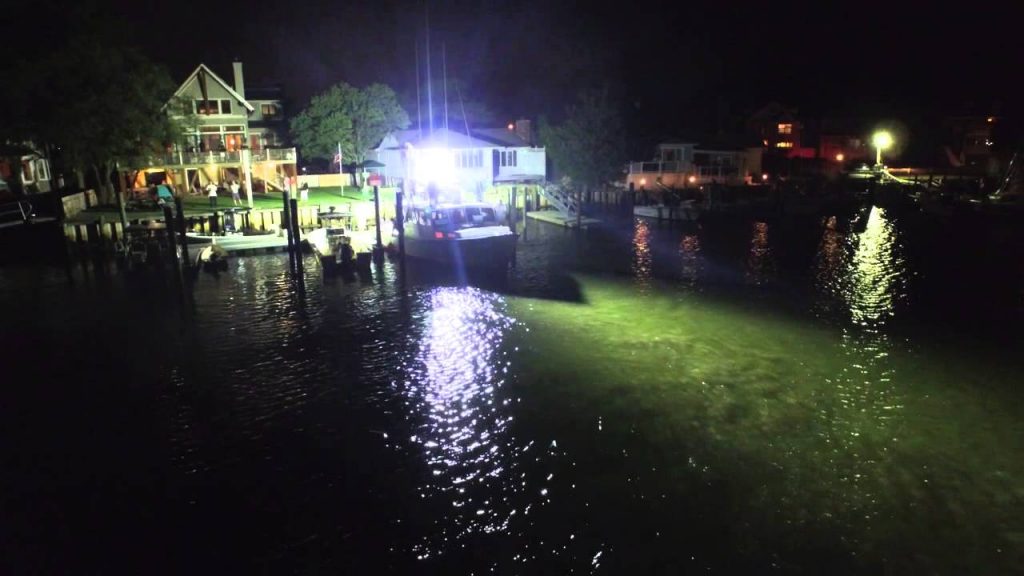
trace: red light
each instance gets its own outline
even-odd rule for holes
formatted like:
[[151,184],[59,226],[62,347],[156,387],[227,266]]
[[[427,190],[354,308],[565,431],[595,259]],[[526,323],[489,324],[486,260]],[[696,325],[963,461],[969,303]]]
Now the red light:
[[435,232],[434,235],[435,239],[442,239],[444,238],[444,234],[441,232]]

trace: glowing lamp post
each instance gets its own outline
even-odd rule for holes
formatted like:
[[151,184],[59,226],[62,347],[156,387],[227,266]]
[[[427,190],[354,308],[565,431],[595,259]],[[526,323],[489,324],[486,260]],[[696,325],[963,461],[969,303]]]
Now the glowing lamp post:
[[882,164],[881,154],[883,149],[887,149],[893,145],[893,137],[888,131],[877,131],[872,137],[872,143],[876,150],[876,166],[881,166]]

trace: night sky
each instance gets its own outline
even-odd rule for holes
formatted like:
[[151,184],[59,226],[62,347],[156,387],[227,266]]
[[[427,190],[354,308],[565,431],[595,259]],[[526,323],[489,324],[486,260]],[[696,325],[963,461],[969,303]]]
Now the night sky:
[[[633,136],[655,138],[671,133],[715,130],[773,100],[795,106],[804,114],[906,118],[936,112],[1012,113],[1022,100],[1024,8],[968,3],[899,6],[895,3],[837,2],[806,4],[655,1],[593,2],[453,0],[429,2],[434,76],[441,74],[441,46],[446,44],[449,75],[466,81],[472,98],[483,101],[503,118],[544,116],[556,120],[580,87],[607,87],[622,108]],[[314,2],[217,0],[197,4],[168,1],[113,0],[95,4],[95,10],[153,59],[167,67],[177,82],[203,61],[230,80],[230,61],[237,56],[244,61],[247,83],[281,82],[294,106],[302,107],[311,95],[340,80],[359,85],[379,80],[406,94],[414,90],[414,44],[424,38],[425,4],[394,0]]]

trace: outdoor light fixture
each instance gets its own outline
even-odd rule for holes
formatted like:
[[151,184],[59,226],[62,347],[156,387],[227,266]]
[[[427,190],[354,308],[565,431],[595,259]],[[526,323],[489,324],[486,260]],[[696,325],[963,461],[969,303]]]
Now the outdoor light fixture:
[[887,149],[892,146],[894,141],[892,136],[888,131],[880,130],[882,131],[875,132],[872,137],[872,143],[876,150],[876,165],[880,166],[882,163],[881,154],[883,149]]
[[641,186],[645,186],[647,182],[645,177],[640,179],[640,184]]
[[507,127],[510,131],[514,130],[514,125],[513,123],[509,123]]
[[766,181],[769,177],[770,176],[766,173],[763,173],[761,177],[763,181]]
[[430,184],[443,185],[451,184],[454,180],[454,159],[451,151],[446,148],[409,148],[412,153],[414,181],[425,186]]
[[837,162],[841,162],[844,161],[844,154],[840,153],[836,154],[835,158]]

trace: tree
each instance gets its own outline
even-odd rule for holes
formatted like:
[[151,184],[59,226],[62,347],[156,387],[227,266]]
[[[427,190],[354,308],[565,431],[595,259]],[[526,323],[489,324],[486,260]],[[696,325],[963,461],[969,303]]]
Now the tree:
[[71,40],[65,48],[22,63],[22,69],[31,72],[20,77],[26,80],[12,114],[20,119],[8,136],[55,148],[68,168],[94,174],[102,201],[111,202],[113,189],[110,175],[117,170],[138,167],[147,156],[165,151],[168,144],[181,138],[182,125],[190,116],[177,101],[168,102],[176,87],[166,71],[130,49],[109,44],[95,36],[81,36]]
[[390,132],[408,127],[410,122],[407,113],[398,103],[397,97],[391,88],[382,84],[373,84],[361,89],[342,82],[313,97],[308,107],[290,122],[293,139],[306,157],[313,158],[333,159],[339,143],[345,158],[360,164],[364,162],[367,154]]
[[576,185],[577,205],[581,205],[582,195],[588,190],[603,185],[620,176],[622,165],[626,158],[623,122],[617,111],[610,103],[606,91],[585,91],[580,94],[577,104],[567,107],[565,120],[559,125],[543,123],[539,128],[539,137],[552,161],[559,171]]

